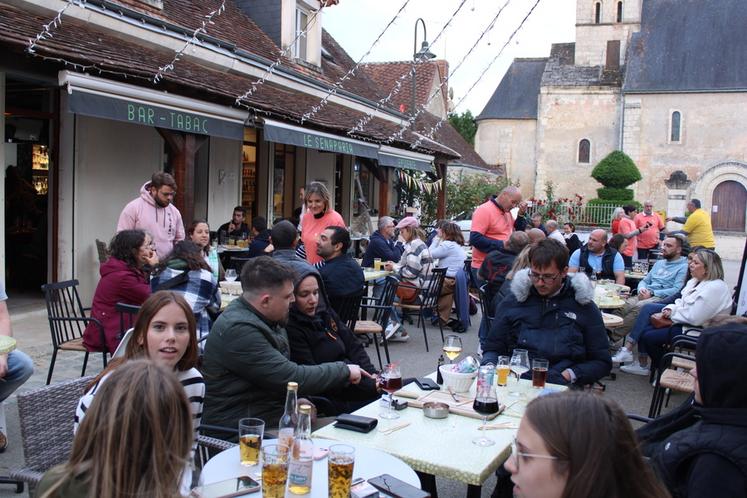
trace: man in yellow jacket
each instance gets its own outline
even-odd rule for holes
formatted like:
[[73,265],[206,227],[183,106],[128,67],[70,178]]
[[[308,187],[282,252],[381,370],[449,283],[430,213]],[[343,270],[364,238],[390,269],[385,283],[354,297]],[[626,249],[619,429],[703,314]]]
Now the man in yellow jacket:
[[691,199],[687,205],[687,209],[690,214],[687,218],[681,217],[667,218],[667,222],[672,221],[679,223],[684,223],[682,230],[688,237],[689,242],[692,247],[701,246],[710,249],[715,249],[715,240],[709,214],[701,208],[701,203],[699,199]]

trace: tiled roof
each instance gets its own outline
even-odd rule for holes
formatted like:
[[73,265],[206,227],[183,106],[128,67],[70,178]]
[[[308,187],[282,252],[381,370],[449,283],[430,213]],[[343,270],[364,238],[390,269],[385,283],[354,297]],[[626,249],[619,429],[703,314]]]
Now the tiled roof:
[[633,92],[731,91],[747,89],[747,30],[744,25],[747,18],[747,2],[740,0],[653,0],[643,2],[641,30],[633,35],[627,54],[628,61],[623,92]]
[[[337,82],[351,69],[355,66],[355,62],[347,53],[327,31],[323,29],[322,34],[322,43],[323,49],[327,52],[322,54],[322,70],[327,79],[333,82]],[[342,84],[342,88],[350,92],[373,101],[376,101],[383,97],[375,82],[371,80],[365,71],[356,70],[353,75]]]
[[[100,76],[118,80],[148,88],[155,88],[150,79],[159,67],[170,60],[171,55],[129,42],[102,30],[94,29],[93,25],[67,18],[54,32],[54,37],[40,42],[36,47],[38,57],[60,58],[81,65],[94,65],[103,72]],[[226,105],[233,105],[236,96],[247,89],[252,80],[245,76],[219,71],[199,65],[188,59],[182,59],[175,64],[175,69],[164,74],[164,78],[157,89]],[[317,97],[265,82],[247,101],[257,114],[298,123],[302,114],[320,101]],[[29,39],[36,35],[43,23],[49,22],[48,16],[32,13],[7,4],[0,4],[0,43],[17,53],[18,60],[25,58],[37,61],[42,60],[23,52]],[[314,116],[306,125],[344,135],[365,114],[331,102]],[[380,143],[399,129],[397,124],[375,117],[356,138]],[[429,143],[421,148],[421,152],[442,154],[448,158],[457,157],[450,149]],[[418,139],[408,131],[401,142],[391,145],[404,147]],[[127,73],[126,80],[115,73]],[[51,61],[48,63],[61,68],[61,64]],[[97,70],[88,70],[93,75]]]
[[[363,64],[363,72],[381,88],[387,94],[393,89],[401,76],[407,73],[407,77],[403,79],[401,89],[392,99],[390,103],[394,109],[403,109],[408,113],[412,104],[411,76],[410,75],[413,65],[412,61],[398,61],[396,62],[378,62]],[[433,60],[418,64],[416,70],[416,106],[423,106],[431,96],[432,83],[436,77],[439,82],[448,76],[448,63],[444,60]],[[448,104],[446,89],[442,87],[441,92],[445,109]]]
[[514,59],[514,60],[481,113],[477,116],[475,120],[492,119],[537,119],[537,108],[541,81],[547,58]]

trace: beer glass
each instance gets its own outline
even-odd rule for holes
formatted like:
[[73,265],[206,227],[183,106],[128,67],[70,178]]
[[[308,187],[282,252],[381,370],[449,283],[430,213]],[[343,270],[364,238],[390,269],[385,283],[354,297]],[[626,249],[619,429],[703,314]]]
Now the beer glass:
[[354,466],[355,449],[352,446],[341,444],[337,444],[329,447],[328,460],[328,498],[349,498]]
[[373,263],[374,261],[374,270],[376,271],[380,271],[382,268],[382,262],[381,258],[374,258]]
[[507,356],[499,356],[496,368],[497,378],[497,382],[498,386],[505,387],[508,383],[508,379],[510,371],[510,358]]
[[255,418],[244,418],[239,420],[238,428],[239,432],[240,461],[242,466],[253,466],[259,464],[259,457],[265,425],[263,420]]
[[271,445],[266,445],[261,449],[262,463],[262,494],[263,498],[284,498],[286,484],[288,473],[288,463],[289,451],[287,447],[282,445],[273,444]]
[[540,389],[545,387],[549,362],[549,360],[538,358],[532,360],[532,382],[533,388],[537,388]]

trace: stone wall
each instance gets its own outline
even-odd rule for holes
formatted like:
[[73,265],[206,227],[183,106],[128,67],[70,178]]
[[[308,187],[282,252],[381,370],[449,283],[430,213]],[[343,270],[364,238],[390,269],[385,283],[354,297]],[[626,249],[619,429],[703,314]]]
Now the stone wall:
[[492,119],[479,121],[475,141],[475,151],[489,164],[504,164],[507,178],[513,182],[518,181],[524,196],[529,197],[534,195],[536,160],[535,154],[536,138],[536,120],[528,119]]

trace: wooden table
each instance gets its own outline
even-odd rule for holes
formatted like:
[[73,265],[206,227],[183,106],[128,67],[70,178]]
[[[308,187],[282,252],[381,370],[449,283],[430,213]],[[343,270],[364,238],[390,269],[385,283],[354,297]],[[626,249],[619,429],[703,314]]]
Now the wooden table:
[[364,281],[368,282],[373,281],[384,278],[387,276],[396,274],[392,271],[383,270],[379,270],[379,271],[367,268],[364,268]]
[[[521,380],[518,386],[512,381],[508,387],[497,387],[499,403],[509,406],[508,410],[489,423],[513,422],[510,428],[488,431],[486,435],[497,443],[493,446],[483,447],[472,444],[472,439],[480,435],[481,420],[453,414],[444,419],[430,419],[425,417],[421,409],[410,407],[397,412],[401,418],[394,420],[380,419],[377,429],[367,434],[352,432],[329,425],[315,432],[313,437],[345,441],[378,449],[400,458],[423,476],[431,479],[435,488],[435,476],[456,480],[468,484],[468,497],[480,497],[482,483],[510,456],[510,447],[518,429],[518,424],[528,402],[539,394],[542,390],[532,388],[530,380]],[[355,412],[354,414],[377,418],[383,409],[378,400]],[[389,434],[380,432],[408,421],[408,426]],[[413,383],[404,387],[404,390],[424,393]],[[525,395],[521,397],[510,397],[508,391],[520,391]],[[566,390],[566,386],[548,385],[549,389]],[[475,397],[475,383],[473,382],[469,396]],[[427,377],[435,379],[435,372]]]

